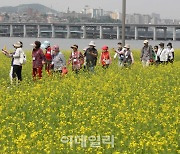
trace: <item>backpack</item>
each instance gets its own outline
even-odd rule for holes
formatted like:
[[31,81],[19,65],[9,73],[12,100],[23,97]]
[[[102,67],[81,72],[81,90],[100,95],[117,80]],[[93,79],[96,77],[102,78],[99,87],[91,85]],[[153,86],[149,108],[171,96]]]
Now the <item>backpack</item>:
[[20,56],[20,62],[23,66],[25,64],[27,60],[26,57],[25,52],[24,54],[23,50]]

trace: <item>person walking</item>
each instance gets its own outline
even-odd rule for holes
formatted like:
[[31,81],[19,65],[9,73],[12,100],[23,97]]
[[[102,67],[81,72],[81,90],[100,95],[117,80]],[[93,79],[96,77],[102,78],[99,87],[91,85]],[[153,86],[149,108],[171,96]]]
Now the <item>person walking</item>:
[[121,57],[123,57],[121,66],[124,67],[130,67],[133,63],[134,65],[134,58],[131,50],[130,49],[130,45],[128,44],[126,44],[123,49],[123,56]]
[[43,65],[45,62],[45,56],[42,49],[39,47],[41,47],[41,43],[40,41],[36,41],[32,44],[31,44],[33,47],[32,53],[32,57],[33,71],[32,70],[33,79],[35,80],[38,75],[39,80],[40,79],[42,78],[42,71]]
[[54,45],[52,48],[52,52],[53,50],[52,55],[52,63],[51,64],[53,67],[52,66],[53,72],[60,72],[58,73],[62,74],[62,70],[66,68],[66,61],[64,56],[60,50],[58,45]]
[[73,71],[77,74],[78,74],[83,65],[84,61],[84,59],[83,54],[79,51],[78,50],[78,45],[74,44],[76,45],[72,45],[71,47],[73,51],[72,52],[69,58],[68,64],[72,63],[72,71]]
[[115,51],[114,59],[116,59],[117,57],[120,58],[118,56],[120,51],[121,52],[123,48],[122,45],[122,43],[120,42],[118,42],[117,45],[118,46],[116,50]]
[[154,53],[155,55],[154,60],[154,64],[158,65],[160,61],[158,59],[157,54],[158,50],[158,46],[156,44],[154,47]]
[[173,63],[174,61],[174,49],[172,45],[173,44],[169,42],[167,45],[168,58],[168,62]]
[[115,60],[117,56],[118,58],[118,63],[120,67],[122,65],[123,57],[124,59],[123,54],[123,50],[122,52],[123,49],[121,41],[120,43],[119,41],[117,45],[118,45],[117,51],[116,49],[115,52],[114,58]]
[[153,61],[152,58],[152,46],[150,45],[149,44],[148,40],[144,40],[144,45],[141,51],[141,54],[140,59],[142,63],[143,67],[148,66],[149,66],[149,64]]
[[108,45],[107,47],[106,45],[102,47],[102,50],[100,58],[100,62],[102,66],[104,69],[108,68],[111,62],[111,59],[110,54],[108,50]]
[[95,49],[96,46],[94,41],[91,41],[89,44],[89,48],[87,48],[87,49],[84,54],[84,55],[86,58],[86,66],[87,70],[94,72],[94,67],[96,66],[97,62],[98,53],[96,47]]
[[22,59],[21,61],[24,52],[22,48],[23,47],[23,43],[20,41],[16,42],[18,43],[13,44],[13,46],[15,49],[16,50],[12,53],[7,52],[9,51],[3,50],[2,50],[4,54],[8,57],[12,58],[11,63],[11,67],[9,75],[10,77],[10,81],[12,85],[14,79],[15,80],[17,78],[19,83],[21,80],[22,82]]
[[52,52],[51,48],[50,43],[49,41],[43,41],[45,42],[41,45],[42,46],[40,47],[45,49],[45,68],[46,72],[50,75],[51,74],[50,69],[52,68],[50,68],[52,61]]
[[158,50],[157,54],[157,58],[158,58],[161,64],[167,64],[168,60],[168,50],[164,48],[164,43],[162,42],[159,44],[160,48]]

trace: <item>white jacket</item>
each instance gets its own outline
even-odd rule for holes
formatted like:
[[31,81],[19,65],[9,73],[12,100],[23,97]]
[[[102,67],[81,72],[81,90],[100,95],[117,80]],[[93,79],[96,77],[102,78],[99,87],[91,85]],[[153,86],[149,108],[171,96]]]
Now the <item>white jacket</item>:
[[172,48],[167,48],[168,56],[170,60],[173,59],[173,55],[174,49]]
[[20,65],[21,66],[22,65],[20,61],[21,56],[23,53],[23,52],[22,48],[17,48],[15,52],[12,56],[14,58],[13,63],[13,65]]
[[160,57],[160,61],[163,62],[168,60],[168,53],[167,49],[163,48],[164,49],[160,48],[159,48],[157,53],[157,57],[158,55]]

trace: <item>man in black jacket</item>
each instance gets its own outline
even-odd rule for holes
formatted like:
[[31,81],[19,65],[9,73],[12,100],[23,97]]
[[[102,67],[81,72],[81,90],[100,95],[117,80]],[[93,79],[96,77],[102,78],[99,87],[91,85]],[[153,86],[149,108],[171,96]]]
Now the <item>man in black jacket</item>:
[[87,48],[87,49],[84,54],[84,55],[86,58],[86,66],[88,70],[93,72],[94,71],[94,67],[96,66],[98,54],[97,50],[95,49],[96,45],[95,45],[94,41],[91,41],[89,44],[89,48]]

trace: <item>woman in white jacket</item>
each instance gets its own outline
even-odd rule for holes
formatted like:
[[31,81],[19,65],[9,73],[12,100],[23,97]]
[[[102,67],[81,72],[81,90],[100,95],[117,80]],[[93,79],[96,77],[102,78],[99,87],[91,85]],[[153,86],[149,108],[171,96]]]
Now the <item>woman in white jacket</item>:
[[158,62],[159,60],[161,64],[167,64],[168,58],[168,53],[167,49],[164,48],[164,43],[161,42],[159,45],[160,47],[158,50],[157,54]]

